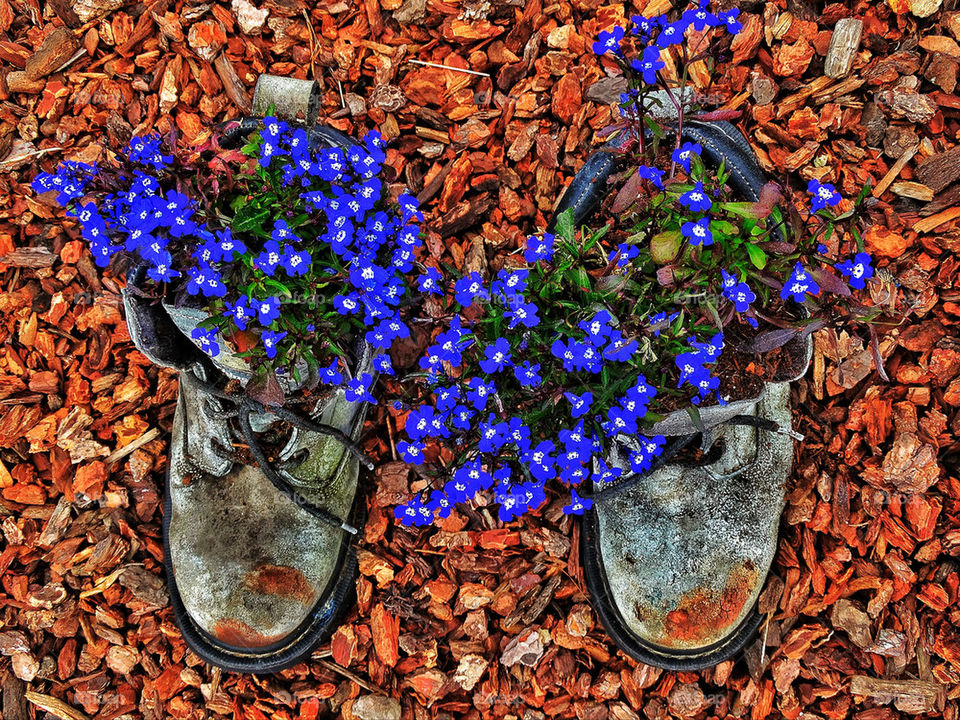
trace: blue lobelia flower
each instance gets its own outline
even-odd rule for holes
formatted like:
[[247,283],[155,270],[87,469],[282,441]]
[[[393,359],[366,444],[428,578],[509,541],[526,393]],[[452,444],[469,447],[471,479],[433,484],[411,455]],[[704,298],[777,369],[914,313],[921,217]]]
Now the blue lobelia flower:
[[456,302],[465,307],[469,306],[478,298],[486,299],[490,296],[484,288],[482,278],[478,272],[474,271],[465,276],[457,281],[454,288]]
[[508,329],[513,329],[519,325],[522,325],[529,328],[536,327],[539,323],[539,318],[537,314],[538,308],[533,302],[524,302],[522,298],[514,298],[510,304],[509,308],[504,314],[504,318],[509,321]]
[[147,276],[152,280],[156,282],[169,282],[174,279],[181,276],[180,272],[172,268],[172,256],[168,251],[163,251],[150,261],[150,266],[147,271]]
[[817,180],[811,179],[808,184],[807,190],[812,196],[811,207],[811,211],[815,213],[829,206],[835,206],[840,202],[841,197],[833,185],[826,183],[821,184]]
[[665,67],[665,62],[659,58],[661,50],[658,46],[651,45],[644,48],[642,56],[631,61],[631,66],[634,71],[641,74],[644,83],[652,85],[657,83],[657,72]]
[[311,255],[305,250],[296,250],[288,246],[283,247],[284,254],[279,262],[289,276],[301,276],[306,274],[309,270],[311,262]]
[[701,182],[696,182],[694,188],[682,194],[678,199],[679,203],[694,212],[707,212],[712,206],[712,202],[705,191]]
[[280,341],[286,337],[288,333],[284,331],[280,332],[276,332],[269,330],[264,330],[261,334],[261,340],[265,350],[267,357],[271,359],[275,357],[277,353],[277,346]]
[[345,393],[345,398],[351,402],[366,402],[372,404],[377,404],[376,399],[370,394],[369,389],[373,381],[373,376],[369,373],[364,373],[359,376],[348,381]]
[[691,221],[684,223],[681,229],[683,236],[687,238],[690,244],[694,246],[709,246],[713,244],[713,234],[710,228],[710,219],[708,215],[695,222]]
[[671,159],[682,167],[686,173],[690,174],[691,166],[691,161],[694,156],[699,156],[702,152],[702,146],[698,143],[686,142],[679,148],[674,149]]
[[605,309],[596,312],[590,320],[584,320],[579,322],[578,327],[586,333],[590,341],[598,346],[602,345],[610,336],[613,330],[611,323],[615,320],[611,313]]
[[489,397],[496,392],[496,386],[492,381],[487,383],[477,377],[471,377],[466,384],[470,388],[466,395],[467,401],[472,405],[475,410],[481,411],[485,409]]
[[527,241],[527,249],[525,250],[524,257],[527,262],[533,264],[541,260],[549,262],[552,258],[554,253],[554,249],[555,235],[548,233],[544,233],[542,237],[530,236]]
[[733,8],[728,11],[723,11],[718,14],[718,18],[721,23],[725,24],[729,33],[734,35],[739,34],[743,28],[742,24],[739,22],[738,17],[740,12],[740,8]]
[[665,172],[661,169],[644,165],[638,167],[637,171],[641,178],[651,182],[656,188],[663,189],[662,177]]
[[485,358],[478,363],[485,373],[491,374],[512,366],[511,357],[511,350],[509,341],[502,337],[497,339],[494,343],[484,348]]
[[593,506],[593,501],[588,498],[581,498],[575,490],[571,490],[571,503],[563,507],[563,513],[570,515],[582,515]]
[[835,266],[843,275],[847,277],[850,286],[856,289],[863,289],[866,285],[866,281],[873,277],[874,270],[871,264],[872,260],[871,256],[864,252],[858,252],[853,259],[849,259]]
[[704,6],[693,8],[684,11],[682,15],[682,19],[694,28],[697,32],[701,32],[709,27],[716,27],[722,24],[720,19],[715,15],[706,10]]
[[322,383],[336,386],[341,384],[343,381],[343,375],[338,371],[339,362],[339,358],[334,358],[328,366],[319,368],[319,376]]
[[400,441],[397,445],[397,449],[404,461],[411,464],[416,465],[422,464],[424,460],[424,451],[426,446],[423,442],[417,441],[410,442],[404,441]]
[[721,273],[723,284],[723,295],[734,304],[736,312],[746,312],[751,304],[757,297],[749,287],[746,282],[740,281],[734,276],[721,269]]
[[215,357],[220,353],[220,348],[217,339],[218,332],[215,328],[207,329],[198,327],[191,330],[191,338],[197,341],[200,348],[211,357]]
[[234,304],[227,300],[226,304],[227,310],[221,314],[232,319],[237,327],[241,330],[247,330],[247,321],[256,317],[257,313],[249,305],[250,300],[247,295],[241,295]]
[[656,47],[660,49],[666,49],[673,45],[677,45],[681,43],[685,32],[689,24],[682,19],[673,23],[668,23],[663,25],[656,39]]
[[592,393],[588,391],[581,395],[577,395],[571,392],[564,392],[564,397],[572,404],[571,415],[574,419],[581,417],[589,412],[593,401],[593,397]]
[[165,156],[159,151],[163,140],[158,134],[131,137],[127,150],[127,156],[132,161],[161,170],[170,164],[173,160],[173,156]]
[[418,278],[418,286],[420,291],[424,293],[443,295],[443,290],[442,285],[443,279],[441,274],[436,268],[428,267],[425,273]]
[[394,375],[395,373],[390,357],[386,354],[379,354],[373,358],[373,367],[378,373],[386,375]]
[[531,365],[530,361],[526,361],[514,368],[514,373],[517,380],[522,386],[534,387],[539,386],[542,382],[542,378],[539,373],[541,365],[539,363]]
[[805,301],[807,294],[816,295],[820,290],[819,286],[798,261],[781,291],[781,298],[785,300],[790,297],[796,302],[801,303]]
[[676,312],[668,316],[666,312],[662,311],[653,315],[650,319],[648,324],[652,328],[654,337],[659,337],[661,331],[667,328],[678,316],[680,312]]
[[618,257],[617,262],[617,268],[621,268],[625,267],[635,258],[639,256],[640,250],[637,245],[625,243],[619,243],[617,250]]
[[608,31],[601,31],[598,36],[598,40],[593,45],[593,52],[598,55],[603,55],[608,52],[620,55],[620,43],[623,39],[625,34],[623,27],[616,26]]
[[265,327],[269,325],[280,316],[280,299],[276,297],[269,297],[262,300],[251,299],[252,308],[256,310],[259,324]]
[[269,276],[273,276],[283,257],[282,251],[277,241],[271,239],[264,243],[261,253],[253,259],[254,266]]

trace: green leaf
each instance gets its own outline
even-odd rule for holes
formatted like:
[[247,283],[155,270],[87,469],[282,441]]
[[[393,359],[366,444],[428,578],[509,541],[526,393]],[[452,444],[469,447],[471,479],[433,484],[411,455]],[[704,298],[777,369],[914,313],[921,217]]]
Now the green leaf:
[[574,240],[574,227],[573,208],[569,208],[558,215],[556,226],[556,233],[571,244]]
[[591,286],[590,277],[584,268],[579,266],[569,268],[569,269],[566,273],[566,279],[573,285],[578,288],[589,290]]
[[233,232],[238,233],[254,231],[263,232],[262,227],[263,222],[272,214],[270,208],[261,208],[255,203],[249,203],[239,209],[231,226]]
[[756,268],[761,270],[767,265],[767,256],[765,252],[755,244],[749,242],[745,244],[751,261]]

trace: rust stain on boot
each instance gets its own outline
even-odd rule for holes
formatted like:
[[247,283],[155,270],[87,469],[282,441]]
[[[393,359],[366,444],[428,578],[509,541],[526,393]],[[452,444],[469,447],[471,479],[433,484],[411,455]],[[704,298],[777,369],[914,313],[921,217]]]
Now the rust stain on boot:
[[313,604],[317,596],[317,592],[302,572],[294,567],[264,564],[245,576],[244,585],[254,592],[265,595],[275,595],[280,597],[296,599],[305,605]]
[[[686,593],[681,597],[675,609],[666,614],[663,620],[664,630],[659,642],[665,646],[672,647],[716,639],[723,636],[731,624],[736,622],[755,587],[758,577],[757,571],[753,563],[748,560],[734,568],[721,592],[710,588],[697,588]],[[638,604],[636,610],[638,618],[649,621],[652,612]]]
[[266,635],[259,632],[246,623],[230,618],[222,618],[215,623],[212,629],[213,636],[225,644],[237,648],[256,648],[265,647],[277,643],[285,637],[281,635]]

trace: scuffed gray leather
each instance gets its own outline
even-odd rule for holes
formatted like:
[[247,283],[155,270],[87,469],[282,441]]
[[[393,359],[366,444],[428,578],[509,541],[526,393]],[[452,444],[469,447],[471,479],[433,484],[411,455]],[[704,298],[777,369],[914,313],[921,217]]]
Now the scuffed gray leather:
[[[171,442],[170,499],[168,549],[181,600],[194,622],[219,641],[235,647],[242,642],[252,647],[277,641],[299,628],[334,575],[341,546],[349,537],[298,507],[295,501],[278,492],[257,467],[230,463],[225,472],[191,477],[188,471],[198,464],[188,445],[192,434],[205,432],[207,420],[200,411],[206,396],[184,372]],[[359,461],[331,436],[295,430],[279,458],[288,461],[305,451],[306,457],[296,465],[276,464],[304,499],[346,520],[353,504],[359,475]],[[362,427],[367,405],[346,401],[344,388],[337,388],[322,402],[315,417],[357,439]],[[367,347],[356,372],[371,372],[371,355]]]
[[[716,463],[702,468],[670,463],[646,475],[640,482],[596,503],[600,549],[612,599],[630,630],[647,643],[674,649],[696,649],[721,640],[751,612],[760,593],[777,545],[778,526],[793,458],[792,439],[786,434],[764,431],[751,426],[729,425],[717,428],[717,438],[725,442],[725,452]],[[787,429],[791,424],[788,383],[769,384],[763,396],[748,413],[772,420]],[[621,482],[631,476],[628,464],[625,473]]]

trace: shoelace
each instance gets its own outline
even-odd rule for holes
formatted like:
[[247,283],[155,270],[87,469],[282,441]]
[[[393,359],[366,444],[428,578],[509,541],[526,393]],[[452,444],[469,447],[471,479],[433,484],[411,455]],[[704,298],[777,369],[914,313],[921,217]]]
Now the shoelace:
[[[651,473],[665,465],[681,451],[692,443],[698,434],[690,434],[679,438],[667,446],[647,470],[641,473],[637,473],[625,480],[599,490],[594,490],[588,495],[583,495],[595,501],[608,499],[625,491],[641,482]],[[736,415],[717,425],[741,425],[752,426],[762,430],[787,435],[795,440],[802,441],[804,436],[771,420],[751,415]],[[709,439],[704,435],[705,440]]]
[[[204,379],[209,369],[203,366],[199,371],[192,367],[188,370],[193,374],[200,389],[221,403],[230,406],[229,411],[208,406],[207,411],[217,419],[236,419],[242,439],[246,442],[253,457],[261,471],[277,490],[310,515],[351,535],[357,535],[357,529],[326,510],[308,501],[271,463],[263,450],[251,425],[250,417],[254,414],[269,413],[297,428],[302,430],[332,437],[369,470],[374,468],[373,462],[363,453],[352,439],[338,428],[320,423],[286,408],[268,406],[246,396],[229,394],[220,389],[217,385]],[[236,460],[227,449],[222,448],[222,457],[229,460]]]

